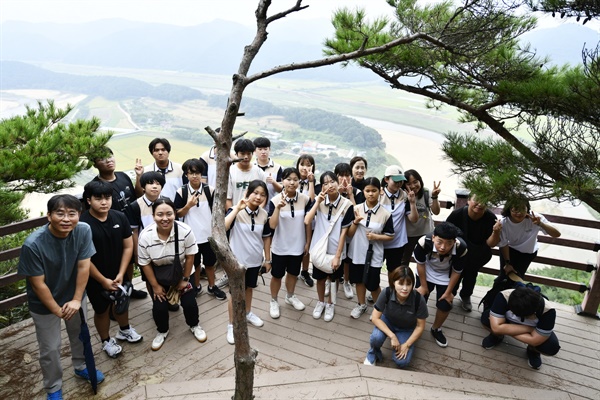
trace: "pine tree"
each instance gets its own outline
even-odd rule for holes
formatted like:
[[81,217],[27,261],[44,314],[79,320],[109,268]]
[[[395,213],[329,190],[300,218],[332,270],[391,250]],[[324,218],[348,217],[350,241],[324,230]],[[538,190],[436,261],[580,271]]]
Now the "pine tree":
[[53,100],[46,103],[38,102],[38,108],[27,107],[25,115],[14,117],[0,121],[0,205],[0,226],[26,217],[26,211],[19,206],[25,194],[32,192],[51,193],[73,186],[72,177],[83,170],[90,168],[91,164],[86,156],[99,151],[110,139],[112,133],[98,133],[101,121],[95,117],[89,120],[76,120],[68,123],[64,122],[73,108],[69,104],[63,109],[55,107]]

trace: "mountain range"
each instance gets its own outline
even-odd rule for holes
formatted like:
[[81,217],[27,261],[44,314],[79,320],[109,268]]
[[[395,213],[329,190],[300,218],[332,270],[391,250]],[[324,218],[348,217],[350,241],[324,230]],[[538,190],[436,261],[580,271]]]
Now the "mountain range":
[[[238,23],[220,20],[188,27],[151,23],[136,22],[119,19],[107,19],[86,23],[61,24],[8,21],[0,25],[1,59],[31,63],[46,62],[114,67],[167,70],[227,75],[236,71],[245,45],[253,39],[254,30]],[[323,20],[307,22],[290,20],[275,24],[270,28],[269,39],[260,52],[253,65],[253,71],[263,70],[277,65],[320,58],[322,54],[322,42],[333,31],[330,22]],[[576,64],[581,62],[581,51],[585,43],[587,47],[595,47],[600,40],[600,33],[580,24],[566,23],[557,27],[535,30],[523,36],[523,42],[529,42],[539,55],[548,55],[554,64]],[[371,72],[350,65],[342,71],[340,66],[291,72],[284,78],[303,79],[324,79],[336,81],[376,80]]]

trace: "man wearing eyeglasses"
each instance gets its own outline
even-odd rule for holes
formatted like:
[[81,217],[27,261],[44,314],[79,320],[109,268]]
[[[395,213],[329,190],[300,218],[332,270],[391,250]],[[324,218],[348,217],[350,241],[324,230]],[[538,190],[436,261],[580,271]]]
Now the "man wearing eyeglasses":
[[[61,333],[61,320],[65,321],[70,344],[72,363],[76,376],[89,380],[89,374],[86,368],[82,342],[78,338],[81,328],[80,308],[86,311],[85,290],[89,275],[91,257],[96,251],[93,244],[91,229],[85,222],[79,222],[82,203],[72,195],[55,195],[48,202],[48,224],[29,235],[22,246],[18,269],[18,273],[26,277],[27,295],[30,311],[35,327],[40,356],[39,360],[43,377],[43,386],[48,394],[48,398],[62,398]],[[98,383],[104,380],[104,375],[97,370]]]

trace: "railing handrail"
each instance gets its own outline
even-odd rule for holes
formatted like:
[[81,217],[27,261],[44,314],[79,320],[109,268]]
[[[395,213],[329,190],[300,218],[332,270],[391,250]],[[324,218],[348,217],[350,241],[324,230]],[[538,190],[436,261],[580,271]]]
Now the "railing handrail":
[[[588,291],[584,300],[586,308],[579,313],[587,315],[596,315],[596,311],[600,302],[600,274],[598,274],[598,265],[591,263],[585,263],[548,257],[538,256],[532,261],[534,262],[594,273],[589,285],[530,274],[526,274],[525,279],[537,283],[583,292]],[[581,240],[558,238],[541,235],[537,239],[543,243],[598,252],[600,248],[600,243]],[[0,237],[7,235],[42,226],[47,223],[47,217],[38,217],[3,226],[0,226]],[[559,224],[596,229],[600,230],[600,221],[544,214],[549,221]],[[0,301],[0,311],[20,305],[27,301],[25,293]],[[16,258],[20,255],[21,247],[0,251],[0,262]],[[11,273],[0,277],[0,288],[25,278],[17,273]],[[484,267],[480,272],[496,275],[500,273],[498,269]],[[441,207],[448,209],[455,207],[455,203],[450,201],[441,201]],[[497,215],[502,211],[499,207],[489,209]],[[499,253],[499,249],[492,249],[492,253],[497,256]],[[435,221],[436,225],[442,221]],[[461,204],[458,199],[456,204]],[[588,301],[590,297],[594,301]],[[600,258],[599,253],[596,258]]]

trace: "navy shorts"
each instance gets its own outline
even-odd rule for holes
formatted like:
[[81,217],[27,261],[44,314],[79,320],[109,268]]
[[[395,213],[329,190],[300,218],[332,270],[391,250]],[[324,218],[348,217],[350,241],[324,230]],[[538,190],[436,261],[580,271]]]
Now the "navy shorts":
[[297,277],[300,273],[303,256],[303,254],[295,256],[291,255],[278,255],[272,252],[272,265],[271,274],[273,277],[281,279],[287,273]]
[[313,279],[317,280],[317,281],[325,279],[329,277],[332,282],[334,282],[339,279],[343,279],[343,264],[342,264],[331,274],[324,272],[317,268],[313,266],[313,270],[312,275]]
[[257,286],[258,279],[259,273],[261,269],[261,265],[257,267],[250,267],[246,269],[245,276],[245,287],[248,288],[256,288]]

